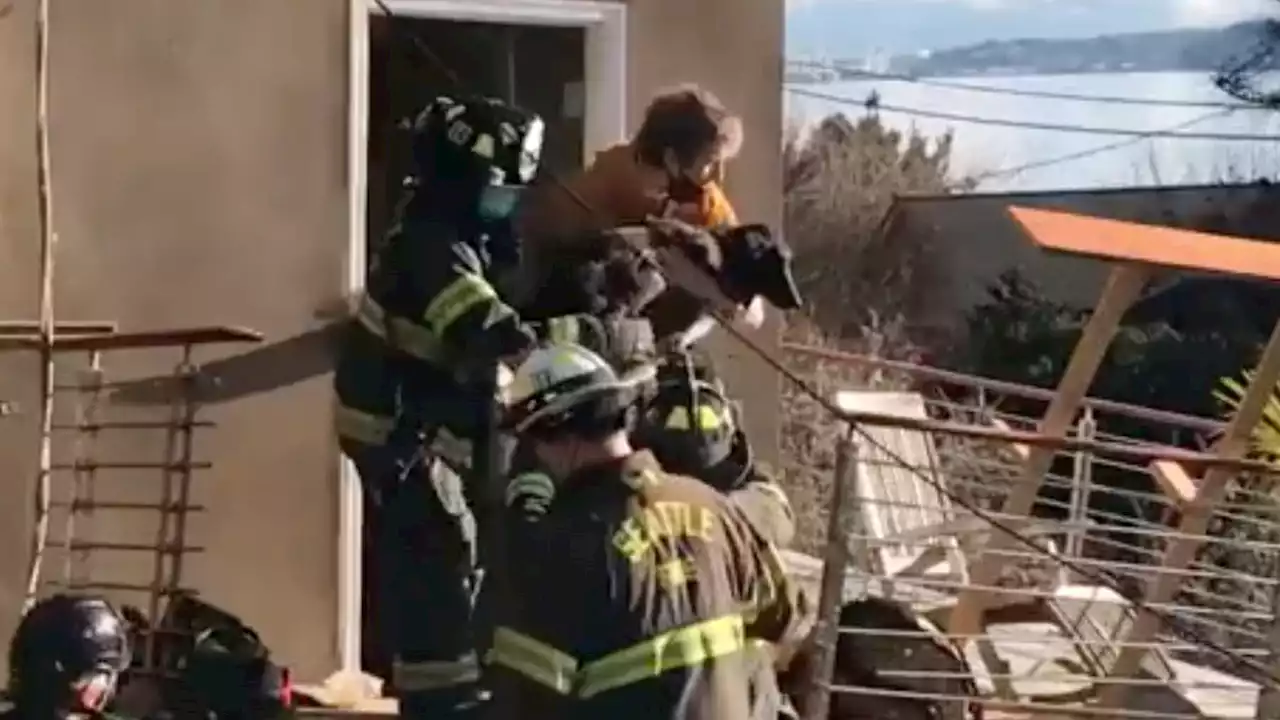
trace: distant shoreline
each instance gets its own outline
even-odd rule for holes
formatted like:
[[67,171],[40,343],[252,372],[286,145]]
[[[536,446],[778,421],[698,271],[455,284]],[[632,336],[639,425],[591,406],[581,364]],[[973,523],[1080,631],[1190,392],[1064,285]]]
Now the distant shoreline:
[[904,74],[866,73],[846,73],[833,78],[801,77],[802,72],[794,78],[789,75],[787,80],[788,84],[817,86],[853,82],[891,82],[895,81],[910,82],[915,79],[946,80],[989,79],[1039,77],[1059,77],[1089,75],[1139,75],[1178,74],[1211,76],[1217,69],[1086,69],[1075,71],[1041,71],[1009,72],[989,71],[965,73],[919,73],[908,75]]
[[[839,58],[829,60],[829,67],[821,67],[796,59],[787,64],[787,81],[798,83],[874,80],[877,73],[912,78],[980,78],[1099,74],[1203,73],[1211,74],[1225,66],[1243,49],[1255,46],[1265,31],[1265,23],[1248,22],[1217,29],[1195,29],[1110,35],[1080,39],[1043,39],[1027,38],[989,41],[971,45],[889,57]],[[1274,67],[1258,69],[1280,69],[1280,55],[1276,56]]]

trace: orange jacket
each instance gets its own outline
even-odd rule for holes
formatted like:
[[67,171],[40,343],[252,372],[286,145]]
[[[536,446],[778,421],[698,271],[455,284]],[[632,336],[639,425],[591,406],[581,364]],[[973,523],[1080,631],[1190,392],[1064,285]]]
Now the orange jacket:
[[[620,144],[598,153],[593,163],[584,170],[560,182],[544,182],[529,190],[516,224],[524,243],[525,265],[519,285],[525,293],[539,288],[545,269],[565,247],[590,238],[593,233],[622,226],[642,224],[648,216],[663,214],[667,200],[667,178],[665,172],[640,164],[630,144]],[[735,211],[719,184],[714,182],[707,185],[700,204],[679,206],[675,216],[692,224],[708,228],[738,225],[738,219]]]

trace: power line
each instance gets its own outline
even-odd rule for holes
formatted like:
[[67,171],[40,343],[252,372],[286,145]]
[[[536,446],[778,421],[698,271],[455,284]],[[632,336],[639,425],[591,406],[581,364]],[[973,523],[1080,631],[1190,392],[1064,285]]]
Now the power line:
[[[1152,607],[1139,595],[1128,591],[1107,574],[1096,572],[1078,563],[1059,556],[1046,549],[985,509],[952,490],[943,482],[910,463],[898,452],[864,428],[858,415],[849,413],[840,408],[818,388],[793,371],[714,308],[710,313],[726,331],[759,358],[821,406],[830,416],[848,424],[849,429],[941,494],[981,520],[993,529],[1028,547],[1031,551],[1068,569],[1083,577],[1113,590],[1131,602],[1136,611],[1147,613],[1158,619],[1176,634],[1200,646],[1220,654],[1236,667],[1251,671],[1259,680],[1259,685],[1280,688],[1279,679],[1266,665],[1244,656],[1190,628],[1183,619],[1158,607]],[[415,32],[409,31],[409,35],[425,57],[440,68],[458,91],[467,89],[458,76]],[[589,213],[601,212],[570,188],[556,175],[548,173],[548,178],[565,190],[576,203]],[[372,0],[387,18],[399,18],[383,0]]]
[[874,93],[865,100],[858,100],[848,97],[788,86],[787,92],[804,97],[819,99],[847,106],[864,108],[868,110],[890,112],[919,117],[982,125],[1065,133],[1119,136],[1142,139],[1163,137],[1190,140],[1232,141],[1247,142],[1272,142],[1280,139],[1280,135],[1220,133],[1185,133],[1162,131],[1146,131],[1129,129],[1013,120],[914,108],[885,104]]
[[1079,102],[1166,107],[1179,107],[1213,109],[1251,110],[1266,109],[1258,105],[1241,102],[1219,101],[1202,101],[1178,99],[1098,95],[1004,87],[922,78],[900,73],[878,72],[844,68],[811,61],[787,61],[792,64],[836,71],[849,77],[841,77],[850,81],[872,79],[980,93]]
[[1215,118],[1232,115],[1237,110],[1227,109],[1211,112],[1141,137],[1128,138],[1075,152],[1031,161],[1018,165],[986,172],[971,176],[972,180],[979,182],[998,178],[1016,176],[1027,171],[1053,166],[1106,153],[1141,143],[1146,140],[1155,139]]

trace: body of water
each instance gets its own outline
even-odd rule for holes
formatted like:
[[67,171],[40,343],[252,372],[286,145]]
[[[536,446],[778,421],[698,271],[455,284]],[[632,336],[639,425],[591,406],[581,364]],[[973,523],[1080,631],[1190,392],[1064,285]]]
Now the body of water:
[[[1201,121],[1181,131],[1276,136],[1276,141],[1237,141],[1171,138],[1137,138],[1006,127],[914,116],[886,110],[879,111],[883,121],[904,131],[914,127],[927,135],[954,131],[953,168],[956,174],[984,177],[980,190],[999,191],[1205,183],[1280,176],[1280,112],[1249,109]],[[1218,112],[1213,108],[1100,103],[985,93],[906,82],[876,80],[795,87],[849,99],[854,105],[786,93],[786,114],[792,122],[808,123],[838,111],[856,117],[866,112],[860,105],[874,91],[885,105],[937,112],[1023,122],[1115,128],[1145,132],[1164,129]],[[1183,101],[1233,102],[1213,85],[1208,73],[1134,73],[949,79],[945,82],[1084,95]],[[1096,149],[1098,153],[1016,172],[1017,168]],[[1103,152],[1101,147],[1122,144]]]

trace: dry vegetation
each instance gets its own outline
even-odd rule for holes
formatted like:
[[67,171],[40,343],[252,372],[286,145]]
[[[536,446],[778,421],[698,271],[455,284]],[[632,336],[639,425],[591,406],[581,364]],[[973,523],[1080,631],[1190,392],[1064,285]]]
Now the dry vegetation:
[[[787,341],[898,359],[914,359],[916,352],[903,319],[911,303],[912,287],[926,279],[930,269],[925,247],[888,247],[878,231],[895,195],[907,193],[941,194],[955,188],[948,176],[951,136],[932,141],[914,133],[905,136],[884,126],[873,116],[854,121],[834,115],[806,132],[793,127],[784,146],[785,233],[796,252],[797,278],[806,301],[805,317],[787,328]],[[783,475],[799,518],[798,549],[813,551],[819,547],[824,534],[838,429],[822,406],[791,385],[784,389],[782,455],[785,464]],[[811,380],[824,395],[838,389],[903,387],[909,380],[793,354],[787,357],[788,364]]]
[[[796,251],[797,274],[807,305],[805,317],[787,328],[787,342],[890,359],[919,362],[921,353],[907,322],[918,294],[934,272],[927,246],[888,245],[879,230],[895,196],[906,194],[941,194],[972,187],[968,181],[950,178],[950,135],[934,139],[887,129],[874,116],[852,121],[840,116],[826,119],[807,135],[793,129],[784,148],[785,232]],[[824,542],[840,427],[823,407],[805,392],[789,383],[783,390],[782,474],[799,521],[795,549],[818,554]],[[956,495],[985,509],[996,509],[1005,495],[1018,461],[1010,447],[950,436],[934,437],[940,474]],[[825,397],[840,389],[915,390],[926,392],[931,413],[949,419],[980,422],[971,403],[946,398],[903,373],[883,372],[791,351],[785,361]],[[1000,584],[1045,585],[1053,573],[1052,563],[1031,560],[1009,563]]]

